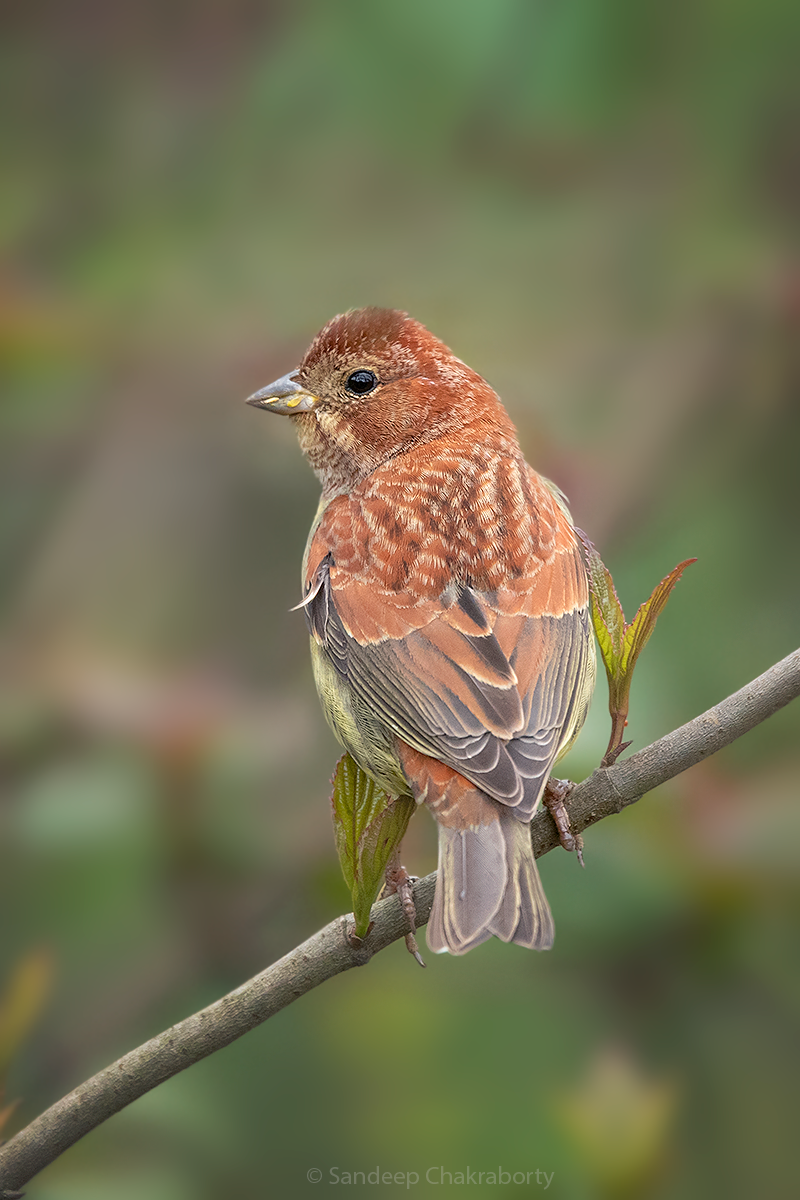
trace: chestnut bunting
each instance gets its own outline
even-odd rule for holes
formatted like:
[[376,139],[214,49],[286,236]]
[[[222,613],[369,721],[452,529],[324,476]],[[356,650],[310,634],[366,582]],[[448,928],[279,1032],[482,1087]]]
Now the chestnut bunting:
[[554,762],[571,744],[585,718],[596,671],[587,575],[580,544],[561,492],[526,464],[510,419],[493,389],[420,324],[399,311],[367,308],[338,315],[317,334],[298,368],[251,396],[248,404],[290,417],[323,490],[303,565],[304,609],[310,631],[314,676],[326,717],[344,748],[385,791],[425,802],[439,825],[438,877],[426,941],[432,950],[462,954],[492,936],[536,949],[550,948],[555,930],[532,852],[529,826]]

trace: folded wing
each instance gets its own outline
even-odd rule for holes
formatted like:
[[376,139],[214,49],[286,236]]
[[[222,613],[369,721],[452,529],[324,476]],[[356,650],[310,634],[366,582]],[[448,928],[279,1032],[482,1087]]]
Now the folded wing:
[[[525,593],[517,587],[486,594],[464,584],[450,586],[438,600],[419,605],[410,614],[407,597],[379,588],[370,589],[337,570],[333,553],[325,554],[309,581],[304,607],[311,632],[357,701],[413,748],[450,766],[495,800],[513,808],[521,820],[531,818],[552,764],[582,714],[587,676],[592,669],[585,575],[577,544],[565,547],[548,566],[546,596],[540,583]],[[367,620],[347,620],[356,604],[361,615],[368,605]]]

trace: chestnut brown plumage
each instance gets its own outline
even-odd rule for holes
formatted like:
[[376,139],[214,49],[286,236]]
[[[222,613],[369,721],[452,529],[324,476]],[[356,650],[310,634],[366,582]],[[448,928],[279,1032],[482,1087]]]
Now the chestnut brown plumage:
[[542,950],[553,944],[553,923],[531,849],[529,825],[554,762],[583,724],[595,675],[587,580],[581,549],[561,493],[526,465],[511,421],[491,387],[419,323],[397,311],[367,308],[336,316],[315,338],[297,370],[256,393],[248,403],[293,417],[303,449],[322,483],[322,500],[309,537],[303,569],[304,599],[317,686],[328,721],[341,742],[366,772],[391,794],[411,794],[430,809],[439,826],[439,871],[427,938],[430,949],[464,953],[492,935]]

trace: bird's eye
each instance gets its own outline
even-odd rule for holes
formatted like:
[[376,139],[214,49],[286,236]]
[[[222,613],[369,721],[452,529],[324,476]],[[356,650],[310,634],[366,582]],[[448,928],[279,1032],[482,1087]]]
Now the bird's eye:
[[372,371],[364,369],[353,371],[348,377],[346,383],[346,388],[348,392],[357,395],[364,395],[372,391],[378,385],[378,378]]

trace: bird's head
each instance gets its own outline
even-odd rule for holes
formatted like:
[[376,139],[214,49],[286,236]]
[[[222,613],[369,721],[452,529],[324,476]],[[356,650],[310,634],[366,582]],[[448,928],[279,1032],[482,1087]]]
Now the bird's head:
[[403,311],[365,307],[334,317],[315,337],[298,368],[256,392],[246,402],[256,407],[294,418],[302,447],[320,478],[327,496],[347,491],[394,455],[475,424],[481,426],[489,416],[494,427],[499,423],[514,432],[495,393],[483,379],[452,354],[449,348]]

